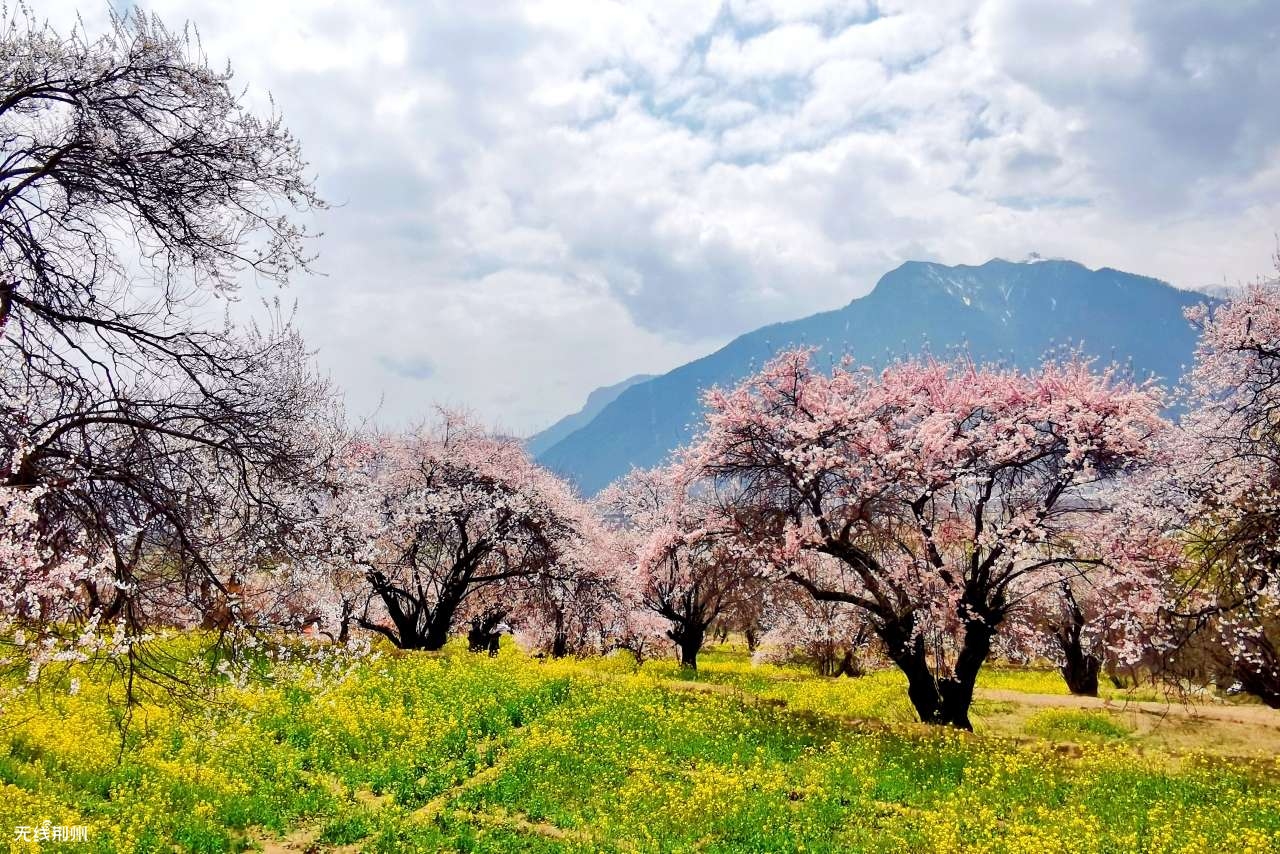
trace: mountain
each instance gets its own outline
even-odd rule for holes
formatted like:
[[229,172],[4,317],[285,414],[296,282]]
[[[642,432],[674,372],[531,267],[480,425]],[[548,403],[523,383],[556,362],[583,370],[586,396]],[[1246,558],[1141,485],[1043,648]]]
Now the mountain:
[[779,351],[795,344],[819,346],[819,357],[835,361],[848,352],[857,362],[880,366],[896,357],[926,351],[942,357],[963,346],[978,361],[997,361],[1025,368],[1037,365],[1048,351],[1070,345],[1106,362],[1123,362],[1140,380],[1152,376],[1175,383],[1193,357],[1196,335],[1184,318],[1183,309],[1206,299],[1204,294],[1179,290],[1162,281],[1106,268],[1092,270],[1072,261],[1035,259],[1024,263],[995,259],[980,266],[950,266],[911,261],[884,275],[871,292],[842,308],[767,327],[742,335],[712,354],[625,389],[586,424],[537,455],[540,462],[574,482],[584,495],[592,495],[634,466],[647,467],[661,463],[671,451],[690,440],[701,418],[700,393],[713,385],[730,386],[748,376]]
[[1224,284],[1210,284],[1195,288],[1198,292],[1218,300],[1228,300],[1240,295],[1245,291],[1246,286],[1243,284],[1232,285]]
[[613,385],[599,388],[590,393],[582,409],[557,421],[549,427],[525,440],[526,447],[533,456],[537,457],[570,434],[589,423],[602,410],[622,393],[633,385],[652,379],[654,375],[638,374]]

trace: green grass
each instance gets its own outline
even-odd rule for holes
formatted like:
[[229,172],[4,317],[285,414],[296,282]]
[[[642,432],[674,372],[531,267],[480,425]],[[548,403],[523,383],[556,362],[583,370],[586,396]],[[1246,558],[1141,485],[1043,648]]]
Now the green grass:
[[[1195,754],[1177,760],[1131,747],[1121,724],[1102,713],[1046,709],[1026,719],[1040,739],[1001,738],[936,730],[908,722],[899,677],[888,671],[857,679],[821,679],[795,667],[753,667],[739,650],[712,650],[696,674],[659,661],[638,669],[626,658],[540,663],[506,648],[496,660],[452,649],[443,655],[383,656],[333,678],[294,665],[267,682],[219,691],[216,702],[182,706],[159,694],[136,712],[121,762],[106,680],[84,677],[79,695],[26,693],[8,701],[0,737],[0,828],[42,822],[90,825],[90,843],[65,850],[106,852],[235,851],[289,839],[283,850],[448,851],[1084,851],[1280,851],[1280,764],[1273,760],[1223,761]],[[1066,756],[1056,741],[1086,742]],[[59,850],[33,844],[12,851]]]
[[1077,739],[1102,740],[1124,739],[1132,732],[1132,728],[1124,724],[1116,715],[1105,712],[1064,709],[1045,709],[1030,716],[1024,727],[1028,733],[1051,739],[1067,741]]

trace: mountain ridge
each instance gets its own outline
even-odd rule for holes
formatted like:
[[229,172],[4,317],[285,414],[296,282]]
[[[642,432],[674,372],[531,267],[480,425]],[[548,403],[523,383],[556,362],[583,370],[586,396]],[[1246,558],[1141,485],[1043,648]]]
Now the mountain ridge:
[[1066,346],[1105,361],[1128,361],[1136,377],[1175,382],[1194,355],[1195,334],[1183,316],[1184,308],[1212,298],[1198,292],[1183,291],[1157,279],[1105,267],[1093,270],[1071,260],[1042,259],[1020,262],[994,259],[978,266],[909,261],[882,276],[871,291],[836,309],[768,325],[739,336],[714,352],[623,390],[589,421],[537,455],[540,462],[575,483],[584,494],[593,494],[634,466],[654,466],[691,437],[701,417],[701,393],[712,386],[738,383],[783,348],[800,345],[819,346],[819,358],[837,359],[847,352],[857,361],[877,367],[893,359],[926,351],[942,357],[961,347],[979,362],[999,361],[1025,368],[1038,364],[1046,354]]
[[525,446],[532,455],[537,457],[561,440],[587,424],[606,406],[632,385],[652,379],[655,375],[642,373],[634,375],[613,385],[599,387],[590,392],[582,408],[578,411],[565,416],[543,430],[524,439]]

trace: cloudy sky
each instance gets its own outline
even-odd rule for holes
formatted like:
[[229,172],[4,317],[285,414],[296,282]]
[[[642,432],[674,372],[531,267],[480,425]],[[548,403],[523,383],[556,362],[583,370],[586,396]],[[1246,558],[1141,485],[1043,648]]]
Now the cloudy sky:
[[[377,0],[157,0],[148,7],[171,23],[192,20],[214,62],[229,61],[256,99],[268,90],[301,142],[332,209],[318,216],[321,277],[298,279],[290,289],[304,331],[355,412],[378,411],[387,423],[419,418],[434,401],[468,406],[493,423],[516,432],[534,431],[580,406],[589,390],[635,373],[665,371],[759,325],[836,307],[869,290],[881,273],[910,258],[966,264],[1036,252],[1158,276],[1184,288],[1249,280],[1269,269],[1280,218],[1280,2],[1238,0],[920,0],[714,0],[541,2]],[[90,30],[100,23],[106,4],[60,0],[36,7],[59,22],[78,4]]]

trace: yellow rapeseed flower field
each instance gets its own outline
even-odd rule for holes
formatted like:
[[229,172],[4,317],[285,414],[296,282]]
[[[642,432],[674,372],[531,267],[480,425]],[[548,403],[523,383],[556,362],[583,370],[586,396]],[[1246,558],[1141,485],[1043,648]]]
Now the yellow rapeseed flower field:
[[[280,665],[237,687],[204,670],[205,692],[194,696],[151,690],[124,721],[116,675],[84,667],[74,696],[58,684],[6,694],[0,752],[0,827],[12,852],[434,851],[807,852],[1280,852],[1280,763],[1272,756],[1234,757],[1153,749],[1112,713],[1043,707],[1019,718],[1022,733],[984,731],[980,704],[977,735],[933,729],[913,723],[899,676],[885,670],[856,679],[816,677],[799,668],[751,664],[744,652],[713,649],[696,675],[661,660],[638,667],[627,657],[587,660],[534,660],[506,647],[495,659],[449,648],[443,655],[379,654],[340,671]],[[1040,696],[1063,693],[1051,671],[992,670],[983,683],[994,690]],[[85,827],[88,842],[23,839],[13,831],[44,824]]]

